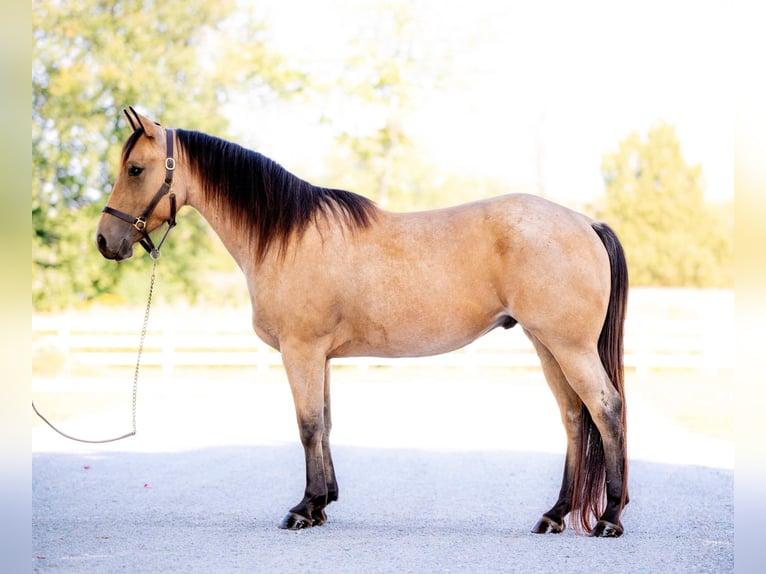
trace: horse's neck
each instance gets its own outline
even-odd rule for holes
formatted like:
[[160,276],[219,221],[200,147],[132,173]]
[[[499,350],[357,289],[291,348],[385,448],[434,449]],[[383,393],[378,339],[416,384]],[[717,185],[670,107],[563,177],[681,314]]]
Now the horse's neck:
[[246,274],[250,272],[255,262],[254,254],[255,250],[250,234],[245,232],[235,224],[234,218],[231,217],[226,208],[222,208],[208,200],[206,200],[198,188],[194,193],[190,193],[188,203],[201,214],[218,236],[221,241],[238,265]]

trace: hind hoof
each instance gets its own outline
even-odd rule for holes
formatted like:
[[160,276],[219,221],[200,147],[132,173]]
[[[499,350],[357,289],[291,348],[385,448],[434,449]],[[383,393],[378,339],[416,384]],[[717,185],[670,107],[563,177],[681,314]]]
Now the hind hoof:
[[298,530],[309,528],[313,526],[313,522],[305,517],[289,511],[283,518],[279,525],[279,529]]
[[616,524],[600,519],[589,535],[591,537],[619,537],[623,534],[624,530],[621,524]]
[[543,534],[551,533],[556,534],[563,532],[566,527],[564,520],[562,519],[560,523],[544,515],[535,525],[531,531],[532,533]]

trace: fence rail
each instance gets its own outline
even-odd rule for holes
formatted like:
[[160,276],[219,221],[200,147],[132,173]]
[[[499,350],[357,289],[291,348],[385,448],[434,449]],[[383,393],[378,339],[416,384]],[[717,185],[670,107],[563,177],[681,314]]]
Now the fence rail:
[[[281,356],[257,338],[249,326],[249,311],[204,312],[192,310],[153,317],[146,337],[142,365],[159,367],[166,375],[183,368],[232,366],[253,367],[261,371],[281,366]],[[710,372],[735,366],[732,326],[726,318],[714,326],[706,317],[674,319],[638,316],[626,321],[625,362],[627,368],[645,372],[653,368],[676,369],[695,369]],[[135,365],[140,326],[129,328],[140,320],[140,316],[114,313],[98,315],[85,313],[56,316],[34,315],[32,321],[33,339],[37,350],[51,350],[63,357],[64,368],[70,370],[77,366],[129,367]],[[335,359],[332,364],[354,366],[362,371],[372,367],[402,365],[453,367],[474,371],[483,367],[536,368],[540,365],[531,345],[519,327],[509,330],[497,329],[460,350],[431,357],[397,359],[368,357]]]

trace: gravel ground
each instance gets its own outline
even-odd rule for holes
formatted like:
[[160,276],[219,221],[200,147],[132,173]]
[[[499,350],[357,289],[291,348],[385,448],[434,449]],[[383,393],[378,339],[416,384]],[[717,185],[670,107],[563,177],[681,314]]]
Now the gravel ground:
[[[123,442],[96,447],[70,443],[40,425],[33,429],[32,567],[35,572],[277,572],[553,572],[732,572],[734,568],[733,444],[690,434],[657,416],[648,406],[630,398],[631,502],[622,518],[627,532],[621,539],[592,539],[576,536],[570,528],[560,535],[539,536],[528,532],[541,513],[555,501],[561,475],[563,436],[553,400],[542,382],[512,384],[445,382],[337,384],[334,389],[334,453],[341,489],[341,499],[329,507],[326,526],[293,533],[276,529],[279,518],[302,496],[304,469],[289,392],[285,383],[240,384],[211,381],[184,384],[153,381],[139,398],[139,435]],[[88,435],[124,432],[129,412],[113,411],[66,422],[66,430]]]

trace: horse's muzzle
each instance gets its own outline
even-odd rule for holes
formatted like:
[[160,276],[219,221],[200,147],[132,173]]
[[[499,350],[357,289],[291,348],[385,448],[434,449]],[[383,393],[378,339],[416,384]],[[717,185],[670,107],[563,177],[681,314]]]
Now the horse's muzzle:
[[133,254],[133,246],[125,239],[121,241],[117,250],[111,249],[108,244],[107,240],[102,233],[97,234],[96,243],[101,254],[108,259],[119,261],[130,258]]

